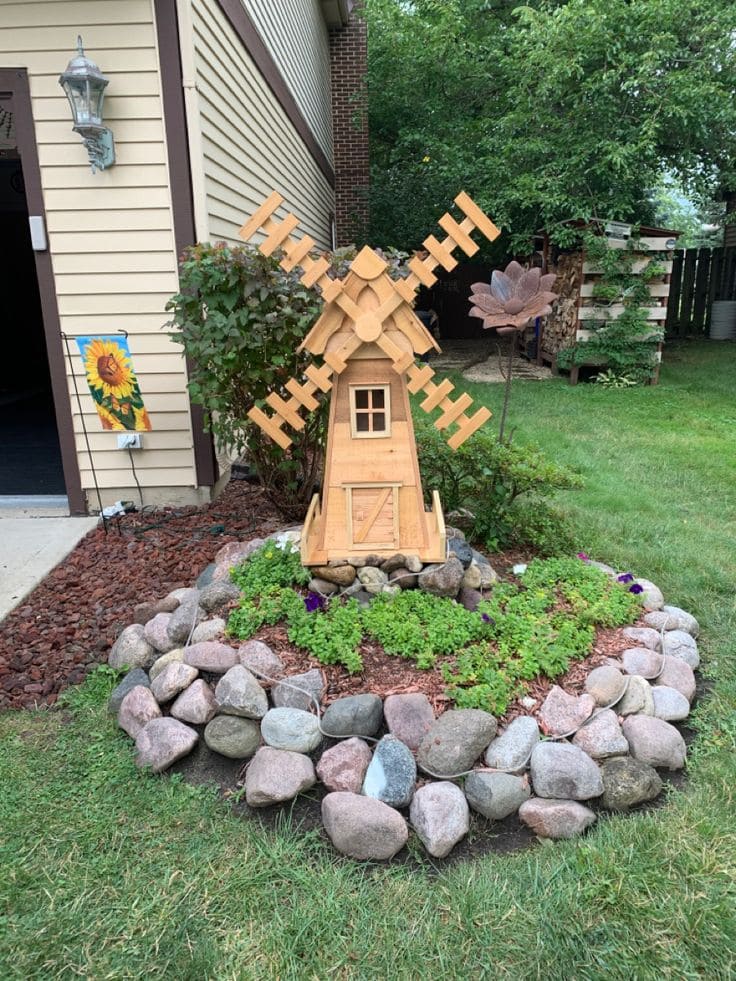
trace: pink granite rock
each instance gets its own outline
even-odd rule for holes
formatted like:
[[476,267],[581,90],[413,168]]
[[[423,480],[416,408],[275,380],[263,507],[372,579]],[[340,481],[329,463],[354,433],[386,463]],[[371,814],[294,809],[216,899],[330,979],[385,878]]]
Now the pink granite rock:
[[519,810],[519,817],[537,836],[553,839],[563,839],[575,837],[580,834],[596,820],[595,814],[589,809],[578,802],[569,800],[531,798],[523,803]]
[[136,739],[137,756],[136,762],[139,767],[149,767],[154,773],[159,773],[169,768],[176,761],[189,753],[198,741],[198,733],[178,720],[168,717],[152,719],[139,733]]
[[171,715],[183,722],[193,724],[206,724],[215,716],[217,709],[217,704],[211,688],[203,679],[197,679],[180,694],[170,709]]
[[389,695],[384,702],[384,715],[389,732],[401,741],[413,751],[417,750],[422,740],[434,722],[434,713],[431,705],[426,695],[422,693]]
[[161,711],[155,698],[148,687],[137,685],[123,698],[118,715],[118,724],[128,735],[135,739],[143,727],[152,720],[161,716]]
[[361,739],[354,737],[339,743],[323,753],[316,767],[317,776],[330,792],[342,791],[360,793],[367,768],[371,761],[372,755],[369,746]]
[[594,698],[589,694],[574,696],[567,693],[556,684],[551,689],[539,711],[539,720],[544,731],[551,735],[562,735],[573,732],[591,715],[596,706]]
[[223,674],[240,662],[238,652],[230,646],[214,641],[207,641],[191,645],[184,651],[183,662],[200,670]]
[[151,691],[160,705],[166,703],[175,698],[178,694],[191,685],[198,675],[197,669],[179,661],[173,661],[167,664],[164,668],[151,682]]

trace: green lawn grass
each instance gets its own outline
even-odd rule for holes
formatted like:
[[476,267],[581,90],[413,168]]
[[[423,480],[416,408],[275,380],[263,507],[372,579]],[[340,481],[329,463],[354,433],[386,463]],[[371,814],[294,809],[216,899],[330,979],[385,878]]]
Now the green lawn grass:
[[[658,582],[669,600],[694,611],[701,621],[703,666],[712,689],[694,713],[698,735],[690,750],[688,782],[681,791],[670,790],[665,805],[643,814],[604,818],[582,839],[454,865],[441,871],[355,864],[338,858],[317,833],[300,834],[287,815],[277,831],[237,819],[213,792],[136,772],[130,744],[103,712],[104,678],[89,682],[66,712],[4,713],[0,721],[0,978],[250,978],[313,979],[506,978],[578,979],[731,978],[736,972],[736,670],[736,348],[725,343],[669,348],[659,387],[617,391],[559,381],[515,383],[510,418],[517,439],[538,442],[554,459],[577,468],[586,478],[586,489],[565,495],[579,531],[578,548]],[[502,386],[462,384],[476,399],[500,410]]]

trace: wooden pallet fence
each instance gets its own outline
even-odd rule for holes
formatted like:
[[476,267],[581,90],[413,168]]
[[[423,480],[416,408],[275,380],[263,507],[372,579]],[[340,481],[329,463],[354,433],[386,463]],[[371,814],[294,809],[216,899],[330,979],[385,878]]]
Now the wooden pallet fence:
[[666,332],[668,337],[673,338],[705,334],[709,332],[712,305],[715,300],[736,300],[736,247],[720,248],[677,250],[674,255],[671,286],[667,311]]

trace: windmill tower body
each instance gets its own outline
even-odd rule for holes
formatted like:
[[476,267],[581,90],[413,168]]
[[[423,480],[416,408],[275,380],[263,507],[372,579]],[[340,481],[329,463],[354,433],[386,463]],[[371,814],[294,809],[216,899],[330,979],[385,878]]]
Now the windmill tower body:
[[272,414],[256,407],[248,415],[285,450],[292,442],[281,426],[304,427],[300,411],[317,408],[316,391],[332,391],[322,494],[313,497],[302,532],[301,554],[304,565],[319,565],[331,560],[370,554],[388,557],[398,552],[416,555],[426,563],[445,559],[445,527],[439,495],[433,491],[431,511],[425,509],[408,394],[424,393],[421,409],[441,412],[434,425],[440,430],[457,427],[448,443],[456,448],[491,416],[483,406],[470,417],[465,413],[473,401],[465,394],[452,401],[453,384],[446,380],[434,385],[432,368],[416,363],[416,357],[438,346],[412,310],[416,287],[434,283],[433,265],[455,266],[450,250],[459,244],[469,255],[478,249],[468,233],[478,227],[491,239],[499,232],[464,193],[455,200],[467,217],[459,224],[447,214],[439,222],[449,235],[441,244],[431,235],[424,244],[430,254],[426,260],[412,259],[409,279],[392,281],[385,261],[367,246],[356,256],[344,281],[327,277],[328,261],[308,257],[314,241],[290,238],[297,221],[290,214],[279,224],[271,217],[283,200],[274,193],[240,232],[246,240],[261,226],[268,237],[259,247],[267,255],[280,246],[286,253],[281,265],[288,270],[301,264],[303,284],[320,286],[325,303],[322,314],[300,346],[324,363],[307,367],[303,380],[291,379],[285,387],[291,398],[287,400],[272,392],[266,400]]

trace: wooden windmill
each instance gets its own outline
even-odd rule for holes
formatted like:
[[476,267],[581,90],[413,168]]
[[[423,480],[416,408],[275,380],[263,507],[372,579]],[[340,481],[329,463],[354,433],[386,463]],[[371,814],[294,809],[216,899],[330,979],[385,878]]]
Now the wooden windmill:
[[479,247],[469,236],[476,228],[492,241],[500,232],[464,191],[454,199],[464,217],[459,223],[447,212],[437,223],[447,235],[441,242],[431,235],[422,243],[429,255],[411,259],[408,279],[391,280],[386,262],[367,245],[355,257],[344,279],[330,279],[328,259],[309,256],[316,243],[308,236],[293,238],[298,222],[290,213],[280,222],[272,217],[284,199],[274,191],[240,231],[241,238],[248,240],[261,228],[266,237],[257,248],[267,257],[280,247],[285,253],[280,265],[288,272],[300,265],[303,285],[320,287],[324,301],[324,311],[299,347],[322,359],[322,366],[308,365],[303,380],[291,379],[286,385],[288,401],[273,392],[265,399],[272,413],[253,407],[248,415],[284,450],[292,441],[282,427],[304,428],[301,410],[312,411],[319,405],[314,393],[334,390],[330,408],[322,498],[313,496],[302,532],[301,556],[305,566],[363,554],[392,555],[398,552],[417,555],[425,562],[443,561],[446,557],[444,520],[438,493],[434,490],[432,511],[425,512],[408,393],[425,393],[421,406],[425,412],[442,411],[434,424],[440,430],[455,428],[447,443],[455,450],[492,415],[484,406],[468,417],[472,399],[466,394],[450,399],[454,386],[446,379],[435,385],[431,366],[417,364],[415,358],[438,346],[412,309],[417,287],[437,282],[433,270],[439,265],[449,271],[458,264],[451,252],[458,246],[470,257]]

